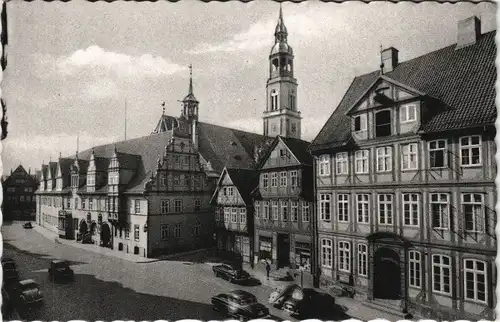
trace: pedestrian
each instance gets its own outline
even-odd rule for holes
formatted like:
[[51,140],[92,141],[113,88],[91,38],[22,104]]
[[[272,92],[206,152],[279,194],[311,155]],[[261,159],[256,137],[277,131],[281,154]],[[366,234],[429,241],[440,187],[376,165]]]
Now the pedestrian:
[[268,260],[267,262],[266,260],[266,268],[267,276],[267,280],[269,280],[269,278],[271,267]]

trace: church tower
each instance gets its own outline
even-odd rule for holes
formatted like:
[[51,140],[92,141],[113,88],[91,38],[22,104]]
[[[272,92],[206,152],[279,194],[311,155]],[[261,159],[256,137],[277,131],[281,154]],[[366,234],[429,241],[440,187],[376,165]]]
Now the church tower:
[[279,19],[274,33],[275,39],[275,43],[271,50],[269,57],[269,76],[266,87],[267,91],[266,108],[263,117],[264,136],[279,136],[301,139],[301,115],[297,108],[297,83],[293,73],[293,52],[292,47],[288,45],[287,40],[288,33],[283,20],[283,15],[281,6],[280,5]]
[[197,121],[198,119],[198,112],[199,103],[195,97],[193,92],[192,71],[192,65],[189,65],[190,71],[190,77],[189,88],[188,93],[182,101],[182,106],[183,108],[181,114],[186,120],[191,121]]

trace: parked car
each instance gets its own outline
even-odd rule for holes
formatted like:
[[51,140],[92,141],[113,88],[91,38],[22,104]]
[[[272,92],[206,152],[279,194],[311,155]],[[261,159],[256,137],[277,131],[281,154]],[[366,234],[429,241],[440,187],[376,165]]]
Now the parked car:
[[288,284],[290,285],[283,286],[275,289],[270,295],[268,301],[268,303],[273,305],[274,307],[278,308],[282,308],[285,301],[290,297],[291,297],[294,292],[300,292],[302,291],[300,286],[296,284]]
[[226,264],[219,264],[221,265],[217,265],[213,266],[213,271],[216,277],[221,277],[226,279],[232,283],[237,282],[235,283],[239,283],[248,280],[250,276],[250,274],[242,269]]
[[50,266],[48,270],[49,275],[52,279],[57,280],[62,279],[71,280],[74,278],[74,274],[73,270],[69,267],[69,263],[67,261],[61,260],[55,260],[50,263]]
[[43,302],[43,293],[38,283],[37,283],[32,279],[22,280],[22,281],[18,282],[15,288],[15,292],[13,298],[19,305],[23,306],[27,306],[31,305],[40,304]]
[[2,306],[1,308],[2,316],[5,320],[10,319],[13,312],[13,307],[11,299],[9,294],[6,289],[3,286],[1,290],[2,298]]
[[23,224],[23,227],[26,229],[32,229],[33,227],[31,222],[27,222]]
[[3,279],[4,283],[8,283],[17,282],[19,281],[19,273],[17,269],[17,266],[15,262],[12,258],[2,258]]
[[230,316],[240,320],[259,319],[269,317],[269,309],[265,306],[257,301],[257,298],[252,294],[246,291],[238,290],[227,293],[218,294],[211,299],[213,310],[220,311],[226,313]]
[[296,292],[283,303],[283,310],[292,316],[301,319],[328,319],[330,318],[329,314],[334,314],[335,306],[335,299],[329,294],[318,292],[313,289],[302,289],[302,292]]

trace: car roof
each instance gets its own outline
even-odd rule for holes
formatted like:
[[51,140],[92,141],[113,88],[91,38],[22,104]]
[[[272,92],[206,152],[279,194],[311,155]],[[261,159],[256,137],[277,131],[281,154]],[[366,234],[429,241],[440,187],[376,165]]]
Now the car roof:
[[22,285],[34,284],[38,284],[32,279],[25,279],[27,280],[23,280],[18,283]]
[[3,262],[13,262],[15,261],[11,258],[9,257],[5,257],[0,260]]
[[240,290],[235,290],[228,293],[234,296],[239,298],[250,297],[255,297],[254,295],[246,291]]
[[65,260],[54,260],[51,262],[55,264],[62,263],[67,263],[67,261]]

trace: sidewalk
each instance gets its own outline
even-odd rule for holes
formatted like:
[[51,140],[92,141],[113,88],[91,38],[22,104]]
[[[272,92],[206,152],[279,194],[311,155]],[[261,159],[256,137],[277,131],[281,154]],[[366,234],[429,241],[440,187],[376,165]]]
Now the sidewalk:
[[93,244],[85,244],[79,243],[74,240],[69,240],[58,237],[57,233],[43,227],[33,224],[33,230],[42,235],[48,239],[54,240],[55,243],[63,244],[101,254],[105,256],[117,258],[132,262],[139,263],[146,263],[155,262],[163,260],[174,259],[183,256],[208,251],[205,249],[201,249],[187,252],[161,256],[156,258],[148,258],[139,256],[132,254],[122,252],[103,247]]
[[[344,308],[346,314],[350,315],[352,319],[356,319],[364,321],[368,321],[380,318],[386,319],[390,321],[400,321],[404,319],[400,316],[392,315],[383,311],[370,308],[364,305],[360,302],[351,298],[345,297],[335,297],[335,303]],[[251,275],[260,280],[262,284],[272,288],[276,288],[285,285],[287,285],[294,282],[278,281],[274,280],[271,278],[267,279],[267,275],[264,265],[260,263],[256,264],[253,269],[249,263],[244,263],[243,266],[244,270],[248,271]],[[325,289],[313,288],[318,292],[325,293]]]

